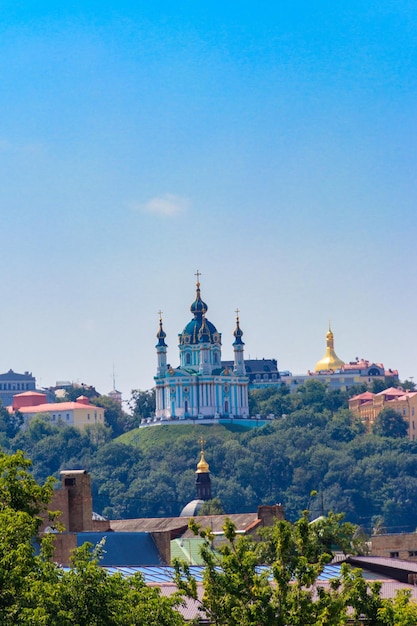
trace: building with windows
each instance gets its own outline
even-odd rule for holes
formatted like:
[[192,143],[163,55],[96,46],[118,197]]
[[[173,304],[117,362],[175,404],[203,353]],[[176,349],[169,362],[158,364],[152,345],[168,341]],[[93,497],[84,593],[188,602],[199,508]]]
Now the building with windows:
[[4,407],[12,404],[13,396],[17,393],[36,390],[36,381],[34,376],[27,371],[22,374],[16,373],[11,369],[6,373],[0,375],[0,399]]
[[388,382],[391,379],[398,380],[398,371],[392,369],[386,370],[382,363],[377,363],[364,359],[356,359],[347,363],[338,357],[335,351],[334,344],[334,334],[329,325],[326,337],[326,348],[324,356],[317,362],[313,371],[308,370],[307,374],[295,375],[289,372],[280,372],[280,383],[289,386],[291,391],[296,391],[298,385],[303,384],[307,381],[313,379],[325,383],[330,390],[337,389],[345,391],[353,386],[360,385],[369,385],[375,380],[380,380]]
[[236,317],[236,327],[233,334],[235,338],[233,343],[234,359],[230,366],[223,366],[221,359],[221,335],[213,324],[206,317],[208,307],[201,297],[199,275],[197,271],[196,298],[189,308],[193,316],[178,336],[180,365],[174,369],[167,361],[167,353],[166,334],[163,329],[161,314],[157,336],[158,342],[156,346],[157,358],[157,373],[154,378],[156,390],[156,420],[214,419],[225,418],[249,418],[248,399],[248,388],[249,380],[245,370],[243,334],[239,324],[239,316]]
[[[278,370],[277,359],[244,359],[245,368],[245,372],[249,379],[249,389],[256,389],[280,385],[280,374]],[[231,369],[234,365],[234,361],[222,361],[222,367]]]
[[12,407],[8,407],[10,411],[18,411],[23,415],[24,419],[23,427],[26,427],[32,417],[40,413],[49,415],[52,424],[72,426],[79,428],[95,424],[104,424],[104,409],[90,403],[89,398],[82,396],[78,397],[75,402],[61,402],[47,403],[47,398],[46,394],[34,392],[24,392],[13,397],[13,402]]
[[391,387],[375,394],[368,391],[353,397],[349,400],[349,409],[363,421],[369,431],[370,430],[376,418],[381,411],[386,408],[391,408],[401,415],[408,425],[408,434],[411,441],[416,440],[417,434],[417,391],[405,391],[400,388]]

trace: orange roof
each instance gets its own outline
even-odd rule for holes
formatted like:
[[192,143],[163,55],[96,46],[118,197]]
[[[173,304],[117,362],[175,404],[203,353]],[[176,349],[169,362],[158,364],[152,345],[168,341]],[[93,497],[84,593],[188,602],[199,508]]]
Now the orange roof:
[[349,399],[352,400],[369,400],[373,398],[375,394],[369,391],[367,391],[353,397]]
[[404,395],[404,390],[393,387],[384,390],[376,394],[378,396],[387,396],[385,395],[392,396],[399,396]]
[[76,402],[70,402],[48,403],[32,406],[23,407],[18,410],[23,414],[27,413],[54,412],[63,412],[73,410],[77,410],[89,408],[96,409],[101,409],[95,405],[80,402],[74,401]]

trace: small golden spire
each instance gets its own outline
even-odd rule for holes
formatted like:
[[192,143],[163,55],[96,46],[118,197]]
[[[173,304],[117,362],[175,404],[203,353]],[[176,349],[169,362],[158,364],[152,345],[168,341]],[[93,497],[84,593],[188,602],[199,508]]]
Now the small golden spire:
[[197,469],[196,473],[209,473],[209,466],[204,457],[204,447],[205,441],[201,435],[199,439],[200,449],[201,447],[200,454],[200,460],[197,465]]
[[341,368],[345,364],[336,354],[334,348],[334,335],[331,329],[330,320],[329,321],[329,328],[326,334],[326,352],[324,356],[321,360],[317,362],[315,368],[315,372],[326,371],[334,371]]

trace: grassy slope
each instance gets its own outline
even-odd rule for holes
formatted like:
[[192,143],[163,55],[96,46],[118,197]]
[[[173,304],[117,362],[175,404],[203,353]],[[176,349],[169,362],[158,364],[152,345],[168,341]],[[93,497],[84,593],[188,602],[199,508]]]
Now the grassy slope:
[[197,442],[201,435],[205,439],[211,436],[216,435],[225,439],[235,438],[236,434],[248,432],[246,428],[238,425],[231,424],[226,425],[214,424],[210,425],[190,424],[182,424],[180,425],[165,425],[134,429],[118,437],[115,441],[140,448],[142,450],[146,450],[155,446],[170,442],[182,436],[191,435],[195,437]]

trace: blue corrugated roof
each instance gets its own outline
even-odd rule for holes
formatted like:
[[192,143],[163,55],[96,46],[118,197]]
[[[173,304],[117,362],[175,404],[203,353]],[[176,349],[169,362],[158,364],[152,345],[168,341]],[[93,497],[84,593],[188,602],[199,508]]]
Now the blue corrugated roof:
[[107,533],[89,532],[77,533],[77,545],[79,546],[86,542],[96,545],[105,538],[103,553],[103,557],[99,564],[106,567],[111,566],[133,567],[142,566],[158,566],[163,565],[163,561],[161,557],[154,541],[150,533],[144,532],[111,532]]
[[[143,575],[146,583],[159,583],[172,582],[174,572],[174,568],[169,566],[161,567],[141,567],[105,567],[109,572],[114,573],[119,572],[126,576],[129,576],[139,572]],[[322,581],[329,580],[340,576],[341,565],[327,565],[317,580]],[[200,566],[190,566],[190,570],[192,574],[198,582],[201,582],[203,576],[204,568]]]

